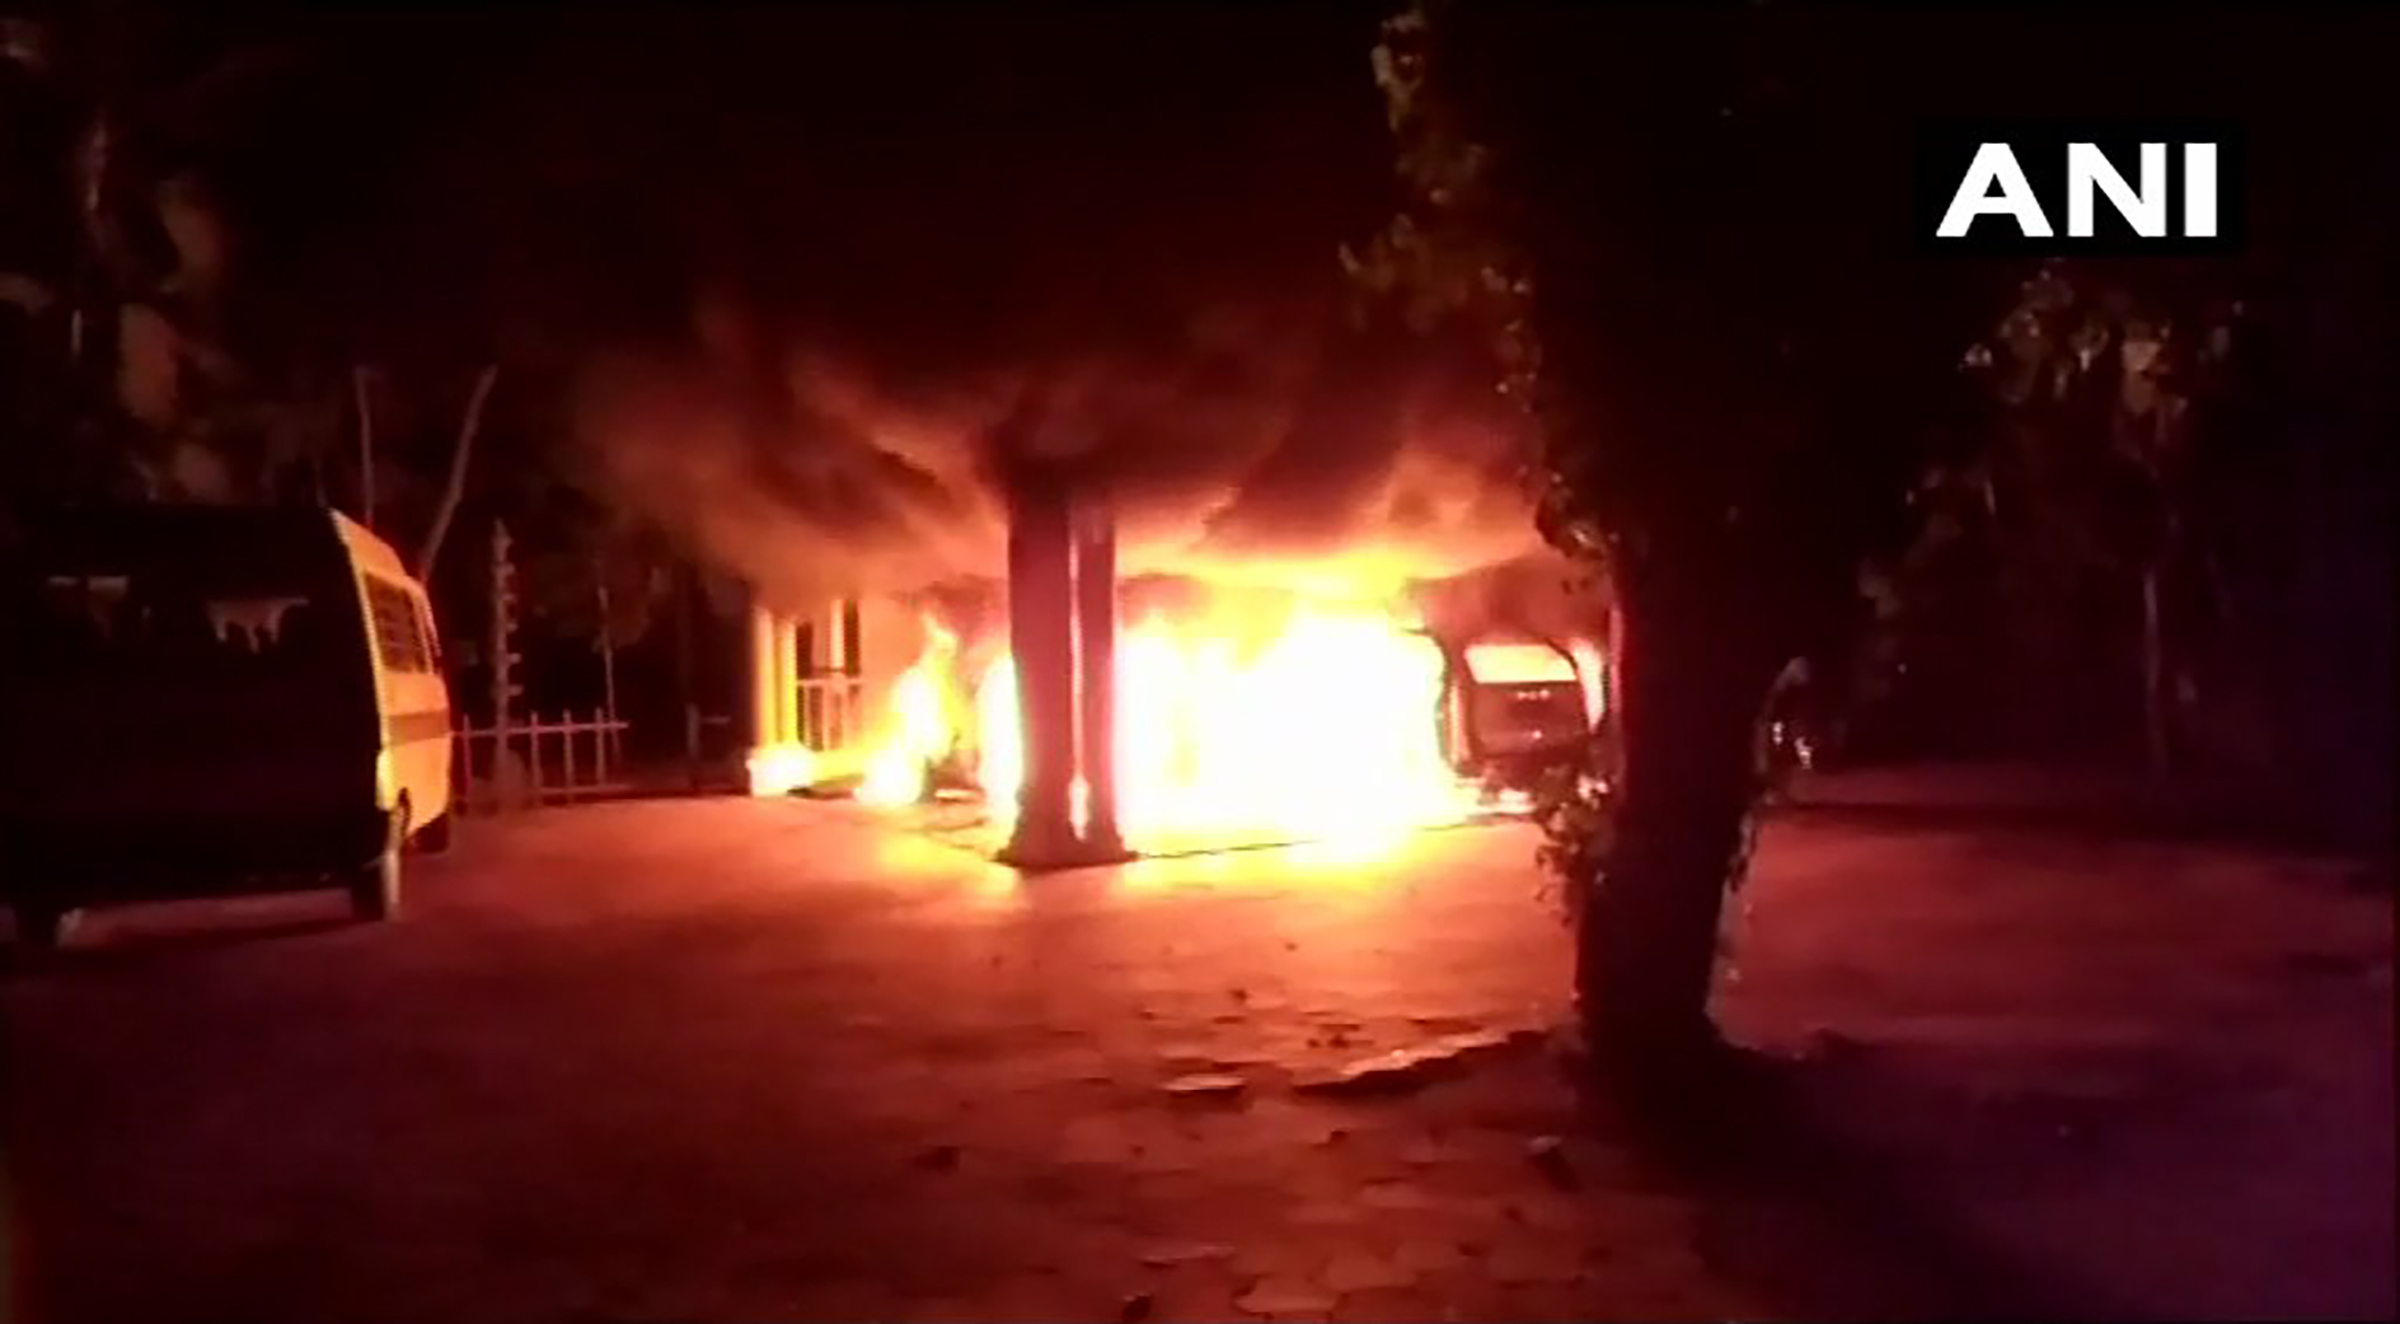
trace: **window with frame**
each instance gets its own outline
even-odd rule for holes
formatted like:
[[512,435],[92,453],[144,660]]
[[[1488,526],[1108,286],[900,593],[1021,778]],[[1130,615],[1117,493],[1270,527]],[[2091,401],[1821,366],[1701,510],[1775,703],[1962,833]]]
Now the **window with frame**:
[[369,576],[366,585],[371,628],[382,664],[391,671],[422,672],[431,670],[428,642],[412,595],[403,588]]

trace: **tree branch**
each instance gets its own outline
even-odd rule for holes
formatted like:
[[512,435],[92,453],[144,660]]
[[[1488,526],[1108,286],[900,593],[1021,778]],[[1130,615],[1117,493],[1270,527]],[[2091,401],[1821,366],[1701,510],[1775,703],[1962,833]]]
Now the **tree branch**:
[[463,494],[470,457],[488,399],[496,381],[499,365],[493,364],[485,367],[479,375],[462,419],[443,493],[417,562],[416,573],[420,580],[428,579]]
[[360,477],[359,481],[360,521],[372,530],[376,521],[376,497],[373,417],[366,369],[363,364],[353,364],[351,376],[358,422]]

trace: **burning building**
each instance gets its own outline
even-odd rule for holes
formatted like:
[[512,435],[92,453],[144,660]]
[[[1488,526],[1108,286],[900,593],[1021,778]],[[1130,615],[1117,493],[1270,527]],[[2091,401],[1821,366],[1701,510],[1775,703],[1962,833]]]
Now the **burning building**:
[[609,364],[586,395],[583,429],[619,497],[755,587],[752,789],[845,795],[901,813],[918,804],[981,806],[996,855],[1030,868],[1251,841],[1375,837],[1490,810],[1487,780],[1513,781],[1581,736],[1604,706],[1600,603],[1537,543],[1517,474],[1519,440],[1478,377],[1428,366],[1412,346],[1347,339],[1304,317],[1195,318],[1173,352],[1055,363],[1005,375],[898,379],[828,355],[779,352],[738,317],[709,315],[690,353]]
[[1265,840],[1368,840],[1518,807],[1530,776],[1584,736],[1606,706],[1605,658],[1597,640],[1576,630],[1593,615],[1538,558],[1402,588],[1221,584],[1183,575],[1118,575],[1115,521],[1107,505],[1054,488],[1022,493],[1012,505],[1004,576],[954,586],[946,594],[836,600],[801,618],[757,606],[752,793],[770,796],[806,788],[893,810],[933,802],[981,804],[999,858],[1030,870],[1111,861],[1145,850],[1182,850]]

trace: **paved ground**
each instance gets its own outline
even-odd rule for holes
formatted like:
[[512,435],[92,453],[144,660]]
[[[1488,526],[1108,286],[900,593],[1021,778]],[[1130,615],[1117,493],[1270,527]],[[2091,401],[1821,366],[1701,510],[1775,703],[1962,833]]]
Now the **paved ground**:
[[[20,1319],[1744,1319],[1955,1308],[1983,1270],[2076,1265],[2024,1229],[2058,1221],[2057,1172],[2094,1170],[2089,1133],[2130,1154],[2111,1118],[2159,1116],[2158,1081],[2214,1101],[2208,1144],[2245,1163],[2246,1113],[2300,1071],[2278,1047],[2320,1036],[2310,1058],[2390,1111],[2389,899],[2345,895],[2321,869],[1791,823],[1770,839],[1727,1015],[1761,1040],[1818,1046],[1840,1182],[1700,1183],[1659,1170],[1587,1112],[1541,1047],[1494,1048],[1452,1080],[1399,1097],[1323,1098],[1302,1085],[1366,1053],[1559,1021],[1566,955],[1516,827],[1433,833],[1374,865],[1278,850],[1161,862],[1024,883],[961,852],[798,802],[647,802],[536,814],[465,836],[456,855],[420,864],[402,923],[351,927],[330,898],[300,897],[104,914],[67,961],[0,981],[9,1304]],[[2288,1214],[2247,1240],[2303,1246],[2353,1293],[2390,1292],[2388,1131],[2381,1151],[2327,1150],[2347,1215]],[[2261,921],[2232,921],[2264,886],[2302,898]],[[1950,1218],[1995,1191],[2019,1220]],[[2364,1246],[2378,1180],[2385,1212],[2380,1269]],[[2085,1299],[2161,1298],[2061,1274]],[[2266,1265],[2265,1300],[2313,1302]],[[2243,1049],[2186,1053],[2199,1024]],[[2355,1011],[2380,977],[2382,1022]]]

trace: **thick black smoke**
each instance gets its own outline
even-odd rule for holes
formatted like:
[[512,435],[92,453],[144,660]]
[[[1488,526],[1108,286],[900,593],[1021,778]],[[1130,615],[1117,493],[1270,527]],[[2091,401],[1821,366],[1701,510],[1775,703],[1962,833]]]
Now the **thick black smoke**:
[[[617,339],[580,374],[574,425],[609,493],[760,584],[897,591],[998,569],[1009,475],[1037,462],[1117,508],[1129,571],[1287,577],[1302,572],[1383,578],[1445,573],[1513,556],[1533,544],[1514,474],[1519,424],[1492,393],[1473,348],[1354,325],[1336,252],[1374,228],[1389,205],[1390,147],[1369,72],[1373,11],[1141,9],[1138,20],[1094,8],[1028,22],[965,19],[900,43],[859,17],[802,56],[786,87],[711,41],[663,52],[736,81],[662,174],[678,263],[696,272],[676,321]],[[768,39],[740,30],[751,64]]]
[[613,498],[673,530],[714,561],[759,583],[813,596],[826,590],[911,591],[948,579],[995,573],[1003,555],[1007,476],[1028,462],[1047,464],[1118,512],[1125,570],[1284,581],[1317,574],[1355,585],[1452,574],[1527,552],[1534,539],[1515,477],[1516,425],[1470,374],[1446,373],[1430,353],[1384,353],[1361,365],[1333,319],[1291,312],[1219,357],[1198,346],[1184,362],[1090,357],[927,391],[898,391],[869,370],[718,324],[681,355],[619,356],[588,375],[576,426]]

